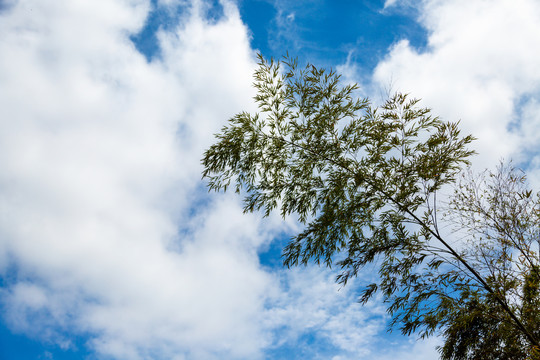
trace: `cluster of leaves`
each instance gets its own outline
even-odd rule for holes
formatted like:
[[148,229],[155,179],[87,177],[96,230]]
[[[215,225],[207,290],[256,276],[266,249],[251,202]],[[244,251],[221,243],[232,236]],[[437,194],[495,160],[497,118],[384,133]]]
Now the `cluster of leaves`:
[[[524,326],[512,311],[517,310],[501,294],[497,277],[483,277],[484,268],[474,269],[467,261],[468,253],[458,253],[440,235],[437,220],[437,190],[454,182],[473,152],[467,148],[473,136],[461,136],[457,123],[446,122],[432,115],[429,109],[418,107],[418,100],[398,93],[377,107],[356,96],[357,85],[341,86],[339,74],[310,65],[300,68],[295,60],[267,61],[260,56],[259,68],[255,73],[256,101],[261,111],[257,114],[239,113],[216,136],[218,141],[205,152],[203,177],[207,178],[210,190],[225,190],[230,186],[243,195],[245,212],[262,211],[265,216],[278,209],[283,217],[295,214],[304,225],[304,230],[292,238],[282,254],[287,267],[313,262],[329,266],[336,265],[342,270],[336,281],[345,284],[367,264],[375,263],[379,270],[379,280],[365,288],[360,301],[366,302],[377,292],[381,293],[395,324],[406,334],[418,331],[426,337],[441,329],[448,340],[441,353],[445,359],[477,358],[475,348],[466,342],[472,330],[485,343],[489,341],[488,333],[501,322],[517,335],[521,343],[534,344],[533,335],[523,336]],[[500,315],[500,321],[486,322],[486,305]],[[512,285],[523,290],[529,286],[536,295],[538,283],[527,280],[529,285],[522,283]],[[531,294],[530,311],[535,314],[537,296]],[[469,218],[465,206],[454,209],[464,215],[459,221]],[[477,330],[465,325],[476,321],[483,324]],[[519,243],[524,247],[534,252],[529,243]],[[472,259],[481,260],[481,253],[476,252]],[[454,326],[456,316],[461,325]],[[490,267],[496,269],[498,259]],[[461,198],[454,203],[459,206]]]
[[508,314],[497,303],[497,299],[502,300],[518,318],[528,334],[535,339],[540,339],[540,260],[539,256],[540,234],[540,198],[527,187],[525,175],[511,166],[501,163],[495,171],[487,171],[477,176],[470,172],[464,173],[457,186],[450,204],[448,215],[466,235],[467,262],[477,270],[489,284],[494,293],[478,290],[468,292],[451,314],[453,320],[447,323],[444,333],[447,340],[441,350],[445,358],[453,358],[540,359],[540,353],[523,331],[519,331],[513,322],[508,321]]

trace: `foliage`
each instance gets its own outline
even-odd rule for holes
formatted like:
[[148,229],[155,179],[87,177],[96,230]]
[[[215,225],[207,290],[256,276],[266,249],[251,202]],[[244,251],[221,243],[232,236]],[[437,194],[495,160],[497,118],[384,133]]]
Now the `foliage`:
[[456,187],[455,193],[450,203],[449,215],[467,235],[467,262],[477,270],[489,283],[494,293],[479,291],[472,292],[459,303],[443,333],[446,339],[441,351],[445,359],[478,359],[483,358],[506,359],[540,359],[540,353],[535,349],[522,331],[518,331],[514,323],[508,321],[507,313],[497,304],[496,298],[501,299],[519,318],[523,325],[535,339],[540,338],[540,273],[539,244],[540,198],[527,187],[525,175],[511,166],[501,163],[495,172],[488,171],[476,176],[469,171],[464,174]]
[[[493,246],[493,254],[486,254],[492,263],[480,265],[483,255],[475,247],[473,267],[468,263],[469,253],[456,251],[441,236],[438,225],[437,192],[445,185],[453,184],[473,152],[467,148],[473,137],[460,135],[458,124],[443,121],[405,94],[396,94],[379,107],[356,97],[357,85],[341,85],[339,74],[309,65],[301,69],[295,60],[267,61],[259,57],[259,67],[254,76],[260,113],[252,115],[245,112],[235,115],[216,137],[218,141],[205,152],[203,177],[207,178],[210,190],[225,190],[230,186],[244,196],[245,212],[262,211],[266,217],[276,209],[285,217],[294,213],[305,227],[302,232],[293,237],[282,253],[287,267],[313,262],[341,268],[337,282],[345,284],[366,265],[372,263],[379,267],[378,281],[365,287],[360,300],[365,303],[377,292],[381,294],[392,317],[392,324],[406,334],[417,332],[426,337],[441,329],[447,341],[441,352],[444,358],[463,359],[492,351],[478,342],[471,345],[468,339],[473,334],[486,344],[493,329],[513,333],[520,342],[529,346],[535,342],[516,314],[517,308],[508,306],[499,296],[506,287],[530,291],[530,308],[523,307],[523,313],[536,313],[538,282],[531,277],[527,283],[500,282],[498,277],[483,277],[483,272],[496,269],[501,259],[492,258],[501,254],[498,246]],[[456,220],[466,222],[468,212],[475,209],[455,202]],[[463,183],[461,195],[467,198],[467,184]],[[533,274],[528,266],[521,274]],[[529,223],[518,224],[525,232]],[[479,327],[469,327],[469,323],[480,323]],[[520,246],[531,249],[525,240]],[[476,231],[472,222],[468,230]],[[492,239],[482,236],[488,243]]]

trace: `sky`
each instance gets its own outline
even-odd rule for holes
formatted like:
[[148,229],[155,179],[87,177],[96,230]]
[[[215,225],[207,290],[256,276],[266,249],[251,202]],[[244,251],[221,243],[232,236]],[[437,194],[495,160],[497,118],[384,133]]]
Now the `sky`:
[[241,201],[235,194],[208,193],[201,175],[200,159],[216,133],[236,112],[254,111],[252,79],[257,53],[278,59],[287,52],[301,61],[338,70],[347,82],[358,82],[361,94],[379,102],[388,92],[403,91],[419,98],[444,120],[459,121],[463,132],[476,135],[474,167],[493,167],[501,159],[511,159],[526,171],[533,185],[540,186],[540,67],[540,3],[535,0],[389,0],[385,1],[277,0],[0,0],[0,285],[0,359],[375,359],[436,359],[439,338],[423,340],[387,332],[388,318],[383,304],[375,300],[362,307],[357,301],[359,289],[373,277],[374,269],[369,267],[345,288],[334,284],[336,271],[315,266],[283,269],[279,250],[299,228],[293,219],[242,213]]

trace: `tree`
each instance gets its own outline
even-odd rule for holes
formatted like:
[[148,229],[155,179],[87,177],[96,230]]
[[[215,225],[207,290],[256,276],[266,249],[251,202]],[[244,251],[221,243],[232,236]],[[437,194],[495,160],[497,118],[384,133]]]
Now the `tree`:
[[539,358],[540,354],[523,333],[507,320],[507,315],[497,303],[497,298],[501,299],[519,318],[523,325],[534,339],[540,339],[540,272],[539,254],[540,230],[540,202],[539,195],[533,196],[532,191],[527,187],[525,175],[510,165],[500,164],[496,171],[486,171],[478,176],[466,171],[457,184],[454,195],[450,203],[448,215],[467,237],[467,262],[478,271],[491,286],[493,293],[486,292],[479,288],[462,293],[461,303],[451,312],[451,316],[443,333],[446,339],[441,351],[445,359],[479,358],[513,359]]
[[[309,65],[300,69],[296,60],[268,61],[259,56],[259,69],[254,73],[257,103],[261,112],[254,115],[245,112],[235,115],[216,137],[218,141],[206,151],[202,160],[209,189],[226,191],[230,185],[244,197],[245,212],[262,211],[265,217],[277,209],[283,217],[295,215],[306,228],[293,238],[283,251],[284,264],[288,267],[311,262],[340,267],[337,282],[345,284],[367,264],[377,264],[379,271],[377,281],[366,286],[359,299],[365,303],[376,293],[380,293],[392,318],[391,327],[397,326],[405,335],[417,332],[423,337],[440,332],[446,340],[440,354],[446,359],[465,359],[492,354],[504,357],[486,345],[495,329],[503,347],[515,339],[523,354],[532,354],[531,349],[538,345],[535,315],[528,317],[526,313],[537,314],[538,284],[535,267],[521,272],[522,295],[530,291],[530,300],[511,303],[502,293],[507,287],[519,291],[519,284],[500,279],[496,270],[502,252],[495,244],[493,253],[482,254],[477,247],[454,248],[440,233],[437,194],[443,186],[454,184],[473,153],[467,146],[473,141],[473,136],[461,136],[457,123],[446,122],[432,115],[429,109],[418,107],[418,100],[397,93],[379,107],[372,106],[368,99],[359,99],[354,95],[358,85],[341,85],[339,74]],[[454,220],[466,222],[468,211],[476,211],[472,207],[453,203]],[[463,182],[458,194],[468,196],[467,182]],[[468,229],[477,236],[475,224],[471,223]],[[475,342],[468,339],[472,335],[480,337]],[[489,242],[494,239],[482,236],[483,241]],[[482,259],[494,262],[482,264]]]

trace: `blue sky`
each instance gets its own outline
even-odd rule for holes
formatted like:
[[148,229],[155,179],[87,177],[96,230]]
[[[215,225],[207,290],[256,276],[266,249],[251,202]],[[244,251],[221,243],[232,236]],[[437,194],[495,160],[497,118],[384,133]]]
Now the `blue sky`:
[[434,0],[341,1],[243,0],[216,1],[194,0],[104,0],[60,2],[52,0],[9,0],[0,2],[0,166],[0,359],[420,359],[436,358],[437,337],[422,341],[386,332],[387,319],[383,305],[375,301],[363,307],[356,303],[358,288],[374,275],[371,267],[343,289],[334,283],[335,272],[315,266],[286,270],[279,263],[280,248],[299,227],[293,220],[242,214],[240,200],[233,194],[208,194],[200,177],[200,158],[226,120],[241,110],[255,111],[251,78],[257,52],[278,58],[287,52],[303,61],[339,70],[345,80],[359,82],[361,94],[377,101],[389,90],[410,92],[446,120],[460,120],[464,130],[477,136],[475,168],[492,167],[501,158],[512,158],[526,169],[533,185],[540,186],[540,74],[538,66],[540,35],[540,6],[536,0],[492,1]]

